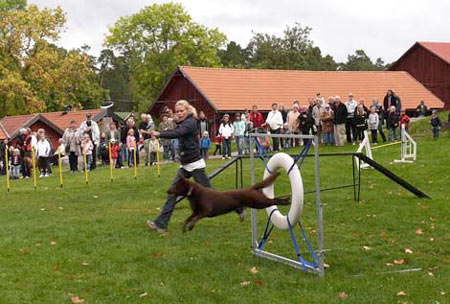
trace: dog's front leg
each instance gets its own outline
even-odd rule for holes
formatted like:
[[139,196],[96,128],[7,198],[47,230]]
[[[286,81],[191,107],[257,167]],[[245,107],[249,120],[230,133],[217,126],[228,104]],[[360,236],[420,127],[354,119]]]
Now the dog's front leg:
[[197,215],[192,217],[189,224],[188,223],[188,228],[189,230],[193,230],[194,227],[197,221],[204,217],[205,216],[199,215]]
[[186,228],[188,224],[192,219],[195,215],[195,213],[194,213],[188,217],[184,222],[183,229],[183,233],[187,232],[186,231]]

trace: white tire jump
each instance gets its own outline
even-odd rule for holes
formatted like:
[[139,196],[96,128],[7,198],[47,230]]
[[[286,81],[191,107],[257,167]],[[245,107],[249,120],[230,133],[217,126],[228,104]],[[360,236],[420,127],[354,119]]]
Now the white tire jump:
[[[303,185],[300,171],[297,165],[294,165],[289,175],[289,178],[291,186],[291,205],[288,214],[290,223],[292,227],[298,223],[303,210],[304,194]],[[265,180],[272,172],[276,172],[280,167],[288,171],[294,163],[294,161],[292,157],[285,153],[277,153],[271,157],[267,165],[269,170],[265,169],[264,176]],[[277,206],[272,206],[265,209],[269,217],[273,210],[275,210],[271,216],[271,220],[275,227],[281,230],[286,230],[290,228],[287,220],[287,216],[281,214]],[[274,184],[273,184],[263,189],[263,193],[269,198],[274,198]]]

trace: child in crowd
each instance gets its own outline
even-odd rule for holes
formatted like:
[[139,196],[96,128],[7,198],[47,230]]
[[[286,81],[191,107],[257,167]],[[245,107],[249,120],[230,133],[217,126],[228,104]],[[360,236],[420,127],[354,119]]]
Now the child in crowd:
[[49,176],[48,165],[48,159],[50,155],[51,148],[50,145],[45,136],[45,132],[44,134],[43,132],[38,135],[38,140],[36,146],[36,156],[38,157],[39,161],[40,177],[47,177]]
[[379,115],[378,115],[376,107],[372,106],[370,110],[371,112],[369,115],[368,120],[368,124],[370,132],[371,130],[372,139],[372,143],[375,145],[377,145],[377,134],[379,123]]
[[64,143],[64,139],[62,138],[61,137],[58,141],[59,145],[55,152],[56,156],[59,154],[60,154],[62,158],[65,155],[66,151],[65,145]]
[[111,146],[111,157],[112,167],[115,168],[116,168],[117,161],[119,157],[119,153],[120,149],[118,144],[117,143],[115,138],[113,138],[110,140]]
[[393,137],[394,141],[397,141],[397,131],[396,131],[399,124],[399,121],[395,106],[391,106],[388,113],[387,119],[388,137],[388,141],[391,142]]
[[93,156],[92,158],[93,148],[93,144],[90,138],[89,134],[84,134],[83,140],[81,144],[81,147],[84,155],[85,153],[86,157],[86,166],[87,168],[84,167],[84,160],[83,163],[83,170],[87,170],[89,173],[92,164]]
[[433,138],[439,138],[439,133],[441,126],[441,122],[438,116],[437,115],[437,110],[433,110],[432,112],[432,116],[430,121],[431,127],[432,125]]
[[217,151],[220,156],[221,152],[221,146],[222,138],[219,133],[218,133],[215,138],[215,149],[213,153],[213,155],[216,155]]
[[134,131],[131,127],[128,131],[126,141],[126,143],[128,151],[128,166],[130,167],[134,167],[134,161],[136,146],[136,139],[134,133]]
[[250,139],[249,134],[252,133],[254,128],[253,123],[250,119],[250,115],[251,114],[247,113],[245,115],[245,125],[244,140],[245,146],[244,150],[244,154],[249,154],[250,152]]
[[409,128],[410,118],[406,113],[405,111],[401,111],[401,114],[400,125],[405,125],[405,131],[408,132],[409,132]]
[[160,151],[160,143],[158,139],[156,138],[152,138],[149,143],[150,161],[150,165],[156,165],[157,163],[157,153],[159,149]]
[[234,130],[233,126],[230,121],[230,118],[228,114],[224,114],[223,121],[220,125],[219,129],[219,133],[222,137],[222,159],[225,159],[226,157],[231,158],[231,140],[234,134]]
[[12,168],[11,177],[13,179],[20,179],[18,178],[22,176],[20,174],[21,164],[21,159],[20,150],[16,148],[13,151],[13,153],[11,159],[11,170]]
[[356,108],[354,117],[355,121],[356,131],[356,140],[358,140],[362,141],[364,138],[364,131],[367,130],[367,113],[365,109],[364,108],[363,104],[358,104],[357,108]]
[[323,141],[325,145],[332,145],[334,144],[333,140],[334,136],[333,135],[334,127],[333,123],[334,117],[334,113],[331,109],[329,104],[326,104],[320,115],[320,119],[322,128]]
[[208,131],[205,131],[203,134],[200,144],[201,151],[201,155],[204,160],[207,160],[208,158],[208,152],[211,145],[211,141],[210,140]]

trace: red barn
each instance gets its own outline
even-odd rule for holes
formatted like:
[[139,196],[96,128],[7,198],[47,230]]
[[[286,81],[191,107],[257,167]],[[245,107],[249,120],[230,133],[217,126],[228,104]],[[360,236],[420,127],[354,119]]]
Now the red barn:
[[[394,63],[390,69],[392,71],[406,71],[442,100],[445,104],[444,109],[450,109],[450,43],[432,42],[416,42],[411,48]],[[427,105],[429,100],[424,100]]]
[[301,105],[307,105],[308,98],[314,96],[319,91],[323,97],[340,95],[342,100],[346,102],[348,94],[352,92],[356,99],[365,99],[367,105],[371,105],[372,99],[377,98],[381,104],[387,90],[392,89],[401,97],[403,109],[414,109],[423,98],[431,108],[442,108],[444,103],[406,72],[388,71],[330,71],[276,70],[238,69],[211,68],[180,66],[170,79],[149,111],[154,117],[159,117],[162,107],[167,106],[173,109],[174,103],[181,99],[187,100],[199,111],[204,112],[217,131],[217,123],[224,113],[231,113],[242,112],[246,109],[251,110],[253,105],[257,105],[259,109],[266,112],[270,110],[273,102],[283,104],[286,108],[290,108],[294,100],[298,100]]

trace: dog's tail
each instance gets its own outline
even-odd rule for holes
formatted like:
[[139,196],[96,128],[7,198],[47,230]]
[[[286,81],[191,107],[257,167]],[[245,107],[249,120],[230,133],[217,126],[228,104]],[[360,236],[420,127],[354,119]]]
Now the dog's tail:
[[273,173],[268,177],[261,182],[256,184],[252,186],[253,189],[258,190],[265,188],[272,184],[275,180],[280,174],[279,172],[275,172],[277,173]]

